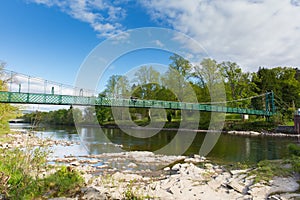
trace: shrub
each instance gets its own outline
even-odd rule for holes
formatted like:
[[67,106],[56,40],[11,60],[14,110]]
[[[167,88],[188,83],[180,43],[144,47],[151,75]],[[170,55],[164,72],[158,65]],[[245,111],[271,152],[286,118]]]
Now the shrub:
[[290,145],[289,143],[287,147],[290,155],[299,156],[300,156],[300,146],[296,144],[291,143]]
[[62,167],[52,174],[45,178],[40,178],[41,170],[44,169],[48,170],[50,168],[47,164],[46,160],[47,152],[38,148],[28,148],[23,151],[19,149],[8,150],[0,149],[0,194],[2,194],[9,199],[30,199],[41,198],[45,196],[45,194],[50,197],[56,197],[62,195],[66,195],[71,196],[79,186],[83,185],[83,179],[78,172],[69,170],[65,167]]
[[250,175],[255,175],[255,177],[254,181],[257,182],[263,181],[267,181],[271,180],[274,176],[284,176],[282,177],[288,176],[291,174],[291,170],[287,168],[284,168],[281,161],[272,160],[274,161],[268,160],[261,160],[257,165],[256,169],[250,172]]
[[76,191],[80,189],[84,182],[84,180],[78,172],[69,168],[65,166],[62,166],[59,170],[47,177],[43,180],[44,184],[43,188],[47,190],[46,192],[50,194],[51,197],[55,197],[63,195],[67,195],[69,194],[76,193]]

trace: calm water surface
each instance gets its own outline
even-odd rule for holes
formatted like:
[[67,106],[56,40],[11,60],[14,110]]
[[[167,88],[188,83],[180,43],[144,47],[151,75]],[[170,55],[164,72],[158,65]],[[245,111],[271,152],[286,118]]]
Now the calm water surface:
[[[47,137],[58,140],[63,140],[80,142],[80,145],[74,145],[67,147],[58,146],[53,149],[55,156],[72,155],[78,156],[82,155],[93,154],[110,153],[124,151],[131,151],[136,150],[141,151],[156,151],[166,146],[170,147],[164,152],[171,155],[176,154],[177,150],[183,148],[187,142],[184,138],[193,138],[193,133],[189,132],[181,133],[182,137],[171,145],[168,145],[175,138],[178,133],[175,131],[161,131],[156,134],[150,133],[153,136],[148,138],[140,138],[148,134],[149,134],[149,130],[126,130],[126,133],[118,129],[108,129],[104,128],[100,130],[94,127],[79,127],[77,132],[75,128],[65,127],[46,127],[41,131],[36,134],[42,137]],[[279,159],[285,157],[287,153],[286,145],[290,143],[298,143],[298,138],[260,136],[256,137],[242,136],[235,136],[226,134],[222,134],[219,138],[218,141],[212,150],[206,157],[214,161],[225,163],[243,162],[254,163],[264,159]],[[211,133],[197,133],[192,143],[183,155],[198,154],[206,134],[213,134]],[[12,128],[22,128],[22,125],[12,125]],[[128,133],[137,137],[129,136]]]

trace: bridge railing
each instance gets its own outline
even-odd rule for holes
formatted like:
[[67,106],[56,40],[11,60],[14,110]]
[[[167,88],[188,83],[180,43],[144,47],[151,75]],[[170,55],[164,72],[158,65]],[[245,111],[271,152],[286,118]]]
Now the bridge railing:
[[[90,105],[113,106],[133,107],[154,108],[179,109],[204,111],[213,112],[221,112],[234,113],[270,116],[274,113],[273,104],[274,98],[273,93],[266,93],[266,105],[272,105],[272,109],[260,110],[248,109],[242,108],[226,107],[224,104],[216,105],[192,103],[168,101],[152,100],[130,99],[117,98],[97,97],[98,94],[94,91],[82,88],[78,88],[68,85],[54,82],[35,77],[33,77],[18,73],[6,70],[2,70],[0,73],[0,80],[6,83],[6,87],[0,94],[0,102],[13,103],[51,104],[66,105]],[[268,98],[270,94],[273,95],[269,98]]]
[[41,78],[29,76],[24,74],[18,73],[12,71],[6,70],[1,70],[0,75],[0,80],[4,81],[6,84],[6,90],[11,92],[28,93],[46,94],[57,95],[61,95],[84,96],[97,96],[98,94],[93,90],[86,89],[84,88],[80,88],[65,84],[58,83],[53,81],[46,80]]
[[269,116],[273,115],[274,113],[269,111],[248,109],[240,108],[235,108],[227,107],[220,105],[199,104],[195,103],[175,102],[170,101],[150,100],[143,100],[121,99],[117,99],[102,97],[96,97],[92,96],[88,97],[84,96],[60,95],[50,94],[26,93],[16,92],[0,91],[0,103],[40,104],[67,105],[73,105],[94,106],[96,105],[101,106],[118,107],[153,108],[173,109],[178,110],[178,109],[189,110],[201,111],[214,112],[220,112],[256,115]]

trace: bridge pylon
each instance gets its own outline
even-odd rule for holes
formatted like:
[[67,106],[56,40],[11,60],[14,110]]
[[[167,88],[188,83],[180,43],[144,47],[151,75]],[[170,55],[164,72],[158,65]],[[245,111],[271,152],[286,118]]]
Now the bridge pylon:
[[266,92],[265,95],[265,108],[266,116],[268,119],[271,115],[275,114],[276,110],[275,105],[274,92],[272,91],[270,92]]

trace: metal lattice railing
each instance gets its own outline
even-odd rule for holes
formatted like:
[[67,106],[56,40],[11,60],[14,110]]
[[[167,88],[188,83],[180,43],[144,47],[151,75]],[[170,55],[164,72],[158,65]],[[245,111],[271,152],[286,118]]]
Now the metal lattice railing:
[[240,108],[235,108],[222,106],[199,104],[194,103],[174,102],[169,101],[147,100],[115,99],[111,98],[101,97],[93,97],[79,96],[63,95],[47,94],[12,92],[4,91],[0,91],[0,103],[32,104],[41,104],[64,105],[75,105],[94,106],[96,105],[101,106],[124,107],[147,108],[154,108],[175,109],[190,110],[201,111],[229,113],[233,113],[255,115],[270,116],[274,114],[273,112],[269,111],[248,109]]
[[68,105],[82,105],[86,106],[93,105],[105,106],[122,107],[151,108],[176,109],[202,111],[213,112],[234,113],[254,115],[270,116],[275,113],[274,98],[274,93],[265,93],[265,100],[266,110],[260,110],[230,107],[211,104],[204,104],[180,102],[153,100],[127,99],[121,98],[96,97],[98,94],[94,91],[62,84],[14,72],[5,70],[0,70],[0,80],[5,83],[6,87],[4,91],[0,91],[0,103],[32,104]]
[[83,88],[80,88],[69,85],[58,83],[53,81],[45,80],[41,78],[34,77],[11,71],[7,70],[1,70],[0,73],[0,80],[4,81],[6,86],[6,90],[12,92],[25,93],[29,93],[33,94],[35,93],[40,94],[61,95],[84,96],[95,96],[97,95],[94,90],[87,89]]

